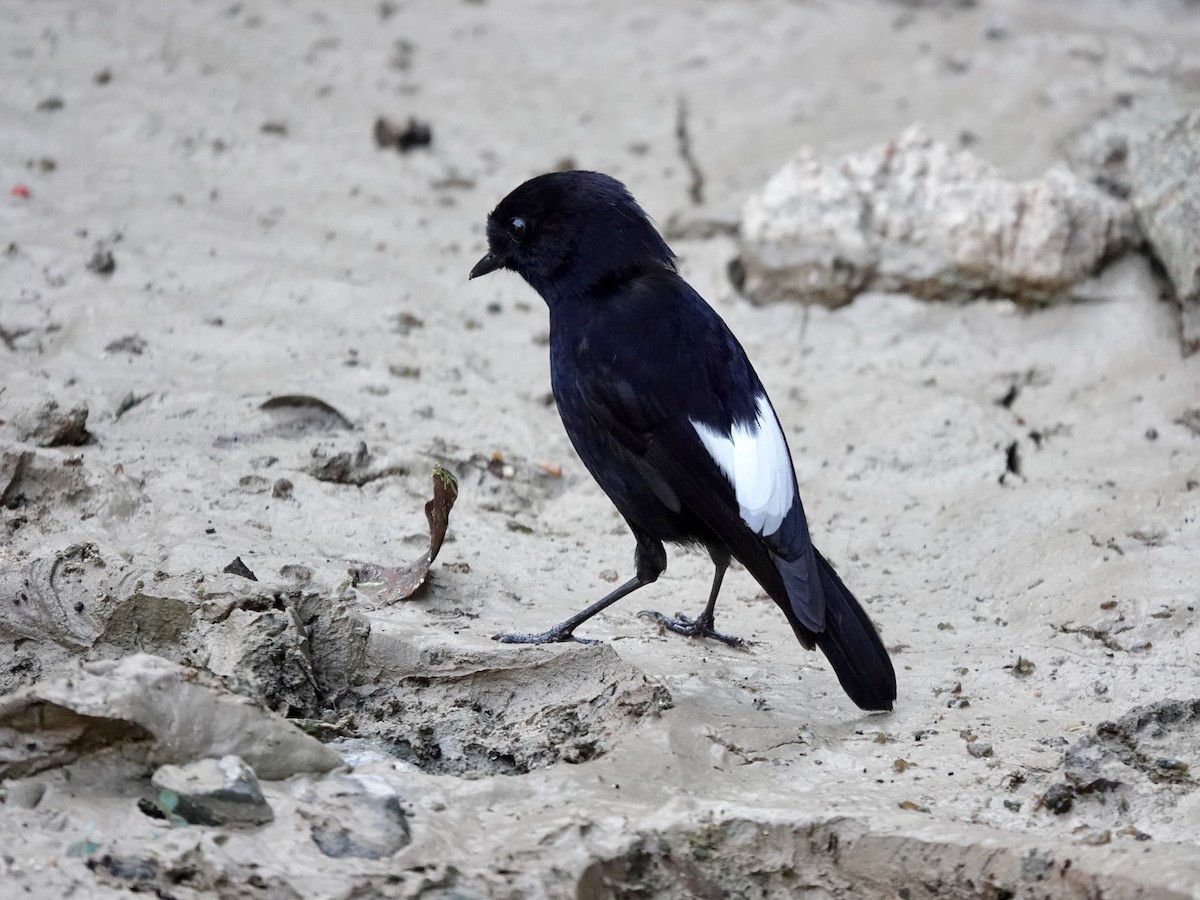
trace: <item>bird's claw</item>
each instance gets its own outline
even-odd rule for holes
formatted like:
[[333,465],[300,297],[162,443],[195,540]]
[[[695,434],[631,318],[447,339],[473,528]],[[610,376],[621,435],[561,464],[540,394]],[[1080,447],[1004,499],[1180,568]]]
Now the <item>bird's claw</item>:
[[541,644],[567,642],[577,642],[583,644],[600,644],[599,640],[576,637],[570,630],[552,628],[547,631],[540,633],[510,633],[504,632],[493,635],[492,639],[501,643],[518,644]]
[[691,637],[704,638],[711,638],[722,642],[731,647],[742,648],[746,646],[744,639],[716,631],[713,625],[713,621],[702,615],[693,620],[681,614],[671,617],[655,611],[643,610],[638,613],[639,617],[651,618],[667,629],[676,633]]

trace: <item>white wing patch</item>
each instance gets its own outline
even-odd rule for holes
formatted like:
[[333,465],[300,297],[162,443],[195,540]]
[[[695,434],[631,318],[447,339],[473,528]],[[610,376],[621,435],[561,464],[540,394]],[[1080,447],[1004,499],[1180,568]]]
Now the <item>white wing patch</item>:
[[794,502],[793,468],[785,440],[773,410],[765,394],[757,396],[757,413],[754,421],[735,425],[730,434],[726,435],[701,422],[689,420],[708,452],[733,485],[743,521],[756,533],[767,536],[777,531]]

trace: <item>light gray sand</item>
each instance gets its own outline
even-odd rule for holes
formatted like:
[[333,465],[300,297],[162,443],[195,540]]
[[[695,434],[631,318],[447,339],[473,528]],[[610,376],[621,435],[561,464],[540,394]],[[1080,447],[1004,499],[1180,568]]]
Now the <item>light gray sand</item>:
[[[1199,698],[1200,438],[1185,413],[1200,406],[1200,360],[1179,357],[1175,317],[1141,259],[1121,262],[1089,289],[1093,301],[1028,314],[999,301],[935,307],[900,296],[867,295],[841,311],[751,307],[735,295],[725,275],[733,239],[674,240],[685,274],[739,334],[772,395],[790,440],[814,535],[894,646],[901,691],[895,714],[865,717],[848,703],[821,658],[800,650],[778,612],[743,572],[728,578],[717,622],[754,642],[746,652],[657,634],[638,609],[697,611],[708,591],[708,559],[676,551],[664,579],[580,629],[604,647],[511,648],[487,640],[497,629],[541,630],[599,596],[631,567],[633,540],[571,451],[548,398],[545,308],[515,275],[467,284],[488,209],[522,179],[566,162],[621,177],[658,222],[736,222],[741,202],[803,142],[832,155],[883,141],[918,119],[947,141],[971,132],[975,151],[1016,177],[1041,173],[1094,117],[1112,109],[1190,102],[1200,90],[1200,20],[1188,2],[958,4],[705,2],[671,4],[510,2],[330,6],[313,2],[82,4],[0,3],[0,245],[16,245],[0,262],[0,419],[54,396],[64,408],[85,401],[95,444],[37,451],[24,508],[6,511],[0,565],[14,573],[90,540],[133,573],[165,573],[181,591],[241,582],[218,572],[237,555],[265,582],[287,583],[283,566],[308,566],[315,603],[332,604],[353,561],[403,563],[421,553],[430,467],[440,459],[460,476],[450,535],[422,599],[382,609],[357,601],[372,627],[357,690],[337,710],[368,750],[402,746],[419,761],[365,763],[402,796],[414,841],[390,859],[328,858],[311,842],[302,782],[264,783],[276,820],[253,831],[169,827],[136,809],[149,772],[110,753],[38,777],[48,790],[32,810],[9,801],[0,820],[0,882],[13,897],[118,896],[149,884],[174,897],[527,896],[1200,897],[1200,791],[1164,759],[1200,766]],[[1064,752],[1141,706],[1155,722],[1101,733],[1101,756],[1120,769],[1121,788],[1081,795],[1059,815],[1039,801],[1065,779]],[[257,405],[280,394],[313,394],[347,415],[356,431],[281,434]],[[406,472],[350,487],[305,475],[314,451],[353,451],[358,443]],[[88,655],[160,650],[162,606],[148,603]],[[376,116],[429,121],[433,146],[401,155],[372,145]],[[0,650],[5,688],[33,681],[57,656],[36,640]],[[676,132],[680,99],[704,197],[697,207]],[[118,235],[110,277],[86,270],[96,242]],[[516,470],[507,481],[484,470],[496,452]],[[1016,442],[1021,474],[1006,473],[1007,448]],[[293,482],[290,498],[271,495],[278,478]],[[126,395],[146,398],[116,418]],[[11,420],[0,437],[18,453]]]

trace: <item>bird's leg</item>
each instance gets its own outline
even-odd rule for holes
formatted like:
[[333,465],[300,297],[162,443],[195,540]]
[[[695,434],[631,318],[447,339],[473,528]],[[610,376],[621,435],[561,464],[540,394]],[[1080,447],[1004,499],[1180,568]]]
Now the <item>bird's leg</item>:
[[666,554],[662,543],[640,533],[635,527],[634,532],[638,542],[635,558],[637,565],[637,574],[604,597],[564,621],[541,633],[501,633],[494,635],[493,639],[503,643],[537,644],[570,641],[585,643],[600,643],[596,640],[578,638],[573,633],[575,628],[601,611],[639,588],[654,582],[666,567]]
[[565,620],[542,633],[501,633],[494,635],[493,639],[503,643],[537,644],[570,641],[585,643],[601,643],[597,640],[578,638],[573,633],[575,628],[606,608],[649,582],[643,581],[639,576],[634,576],[606,596]]
[[680,614],[670,617],[658,612],[650,611],[641,611],[639,616],[652,618],[671,631],[688,636],[713,638],[734,647],[744,646],[745,642],[741,638],[716,631],[714,617],[715,605],[729,561],[728,555],[710,551],[715,567],[714,578],[708,601],[704,610],[696,619],[691,619]]

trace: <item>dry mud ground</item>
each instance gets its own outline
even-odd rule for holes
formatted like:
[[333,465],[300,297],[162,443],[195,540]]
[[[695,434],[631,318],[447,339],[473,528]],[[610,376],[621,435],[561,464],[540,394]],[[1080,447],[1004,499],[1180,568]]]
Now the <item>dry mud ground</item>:
[[[1200,11],[1190,2],[783,3],[755,2],[135,3],[0,2],[0,245],[0,414],[4,456],[0,688],[9,698],[73,665],[142,651],[211,670],[228,686],[300,721],[398,794],[412,841],[394,854],[332,853],[313,840],[319,778],[263,782],[275,821],[255,829],[173,827],[140,811],[152,768],[117,744],[0,785],[0,892],[6,897],[203,897],[1200,897],[1200,639],[1195,608],[1200,577],[1200,357],[1181,358],[1175,315],[1143,259],[1123,260],[1086,289],[1087,301],[1030,313],[999,301],[950,306],[871,294],[838,311],[747,305],[726,279],[740,203],[803,142],[832,155],[889,139],[916,120],[1020,177],[1039,174],[1094,123],[1195,100],[1200,87]],[[497,629],[541,629],[598,596],[630,568],[633,541],[571,451],[547,397],[546,318],[539,300],[514,276],[467,284],[488,209],[522,178],[567,163],[622,177],[658,222],[673,224],[684,273],[722,311],[755,360],[788,431],[814,535],[877,620],[897,662],[901,694],[893,715],[860,715],[743,572],[728,578],[719,621],[753,642],[745,651],[658,634],[637,609],[697,610],[707,592],[708,561],[677,551],[663,580],[582,629],[605,644],[514,649],[488,640]],[[385,606],[346,587],[353,562],[401,563],[421,553],[430,468],[439,460],[460,478],[447,543],[420,598]],[[88,443],[41,449],[32,438],[47,397],[64,411],[86,404]],[[403,154],[373,145],[377,116],[428,121],[433,144]],[[268,415],[262,401],[291,393],[318,397],[343,414]],[[220,573],[238,555],[260,581]],[[88,270],[99,241],[116,270]]]

